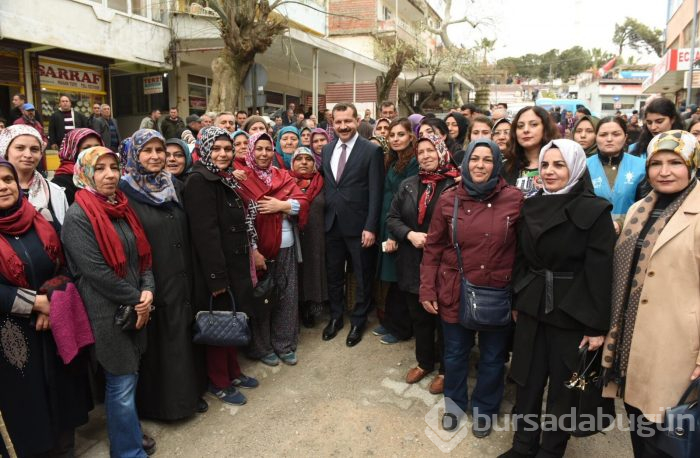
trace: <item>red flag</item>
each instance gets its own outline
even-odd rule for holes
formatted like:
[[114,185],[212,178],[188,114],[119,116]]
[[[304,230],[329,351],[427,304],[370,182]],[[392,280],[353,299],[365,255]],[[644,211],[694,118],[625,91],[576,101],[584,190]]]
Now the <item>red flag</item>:
[[598,71],[598,77],[602,77],[606,74],[611,71],[614,66],[616,62],[617,56],[615,56],[601,67]]

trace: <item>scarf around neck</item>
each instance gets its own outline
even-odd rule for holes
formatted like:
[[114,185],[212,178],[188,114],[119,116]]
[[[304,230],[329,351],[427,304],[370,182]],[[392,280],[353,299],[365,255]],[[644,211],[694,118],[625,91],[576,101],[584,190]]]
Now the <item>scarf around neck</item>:
[[434,196],[437,185],[437,183],[449,178],[456,178],[459,174],[459,170],[452,166],[451,161],[451,156],[445,142],[438,136],[430,134],[419,139],[416,144],[416,153],[418,150],[418,146],[423,142],[430,142],[436,149],[438,156],[438,165],[436,170],[432,171],[427,171],[419,167],[419,180],[427,186],[424,191],[418,199],[418,214],[417,221],[419,225],[423,224],[427,213],[428,207]]
[[228,168],[221,170],[213,163],[211,156],[214,144],[217,139],[225,138],[231,141],[231,146],[233,146],[229,132],[219,127],[212,126],[201,129],[197,137],[196,146],[196,151],[199,156],[201,164],[212,173],[220,177],[223,184],[234,191],[239,189],[239,185],[233,174],[234,170],[232,161]]
[[[318,194],[323,190],[324,182],[322,175],[318,171],[318,166],[315,160],[315,156],[309,148],[303,147],[299,147],[294,153],[292,161],[292,168],[287,171],[290,176],[294,179],[299,189],[305,194],[309,204],[313,201]],[[293,170],[294,160],[300,155],[306,155],[310,157],[314,160],[314,168],[312,172],[307,174],[298,173]],[[302,230],[305,227],[308,221],[310,205],[301,207],[298,217],[299,226]]]
[[55,175],[73,175],[75,161],[80,151],[78,149],[83,140],[90,136],[94,136],[98,141],[101,146],[105,146],[101,136],[93,130],[88,128],[77,128],[67,132],[63,140],[58,153],[60,161],[60,167],[56,170]]

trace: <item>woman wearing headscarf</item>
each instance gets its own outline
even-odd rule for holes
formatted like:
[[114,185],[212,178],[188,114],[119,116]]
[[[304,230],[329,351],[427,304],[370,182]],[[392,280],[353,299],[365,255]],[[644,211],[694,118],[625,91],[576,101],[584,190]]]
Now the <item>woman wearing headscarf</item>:
[[[510,287],[516,248],[516,233],[523,197],[518,190],[508,185],[500,175],[503,160],[498,146],[489,139],[480,139],[469,144],[461,169],[461,184],[445,191],[437,202],[425,244],[420,274],[420,300],[426,311],[432,314],[439,314],[443,329],[445,373],[444,394],[454,402],[463,412],[467,411],[468,402],[467,383],[470,350],[474,346],[477,332],[480,352],[477,382],[472,395],[471,406],[474,417],[473,432],[476,437],[486,437],[490,432],[499,410],[504,390],[504,371],[511,326],[468,329],[460,324],[458,319],[460,296],[460,275],[457,251],[452,243],[459,243],[464,275],[472,285],[505,288]],[[458,426],[460,412],[448,412],[443,417],[443,427],[451,431]],[[459,205],[457,212],[457,240],[453,242],[453,217],[456,201]]]
[[[81,152],[76,161],[74,181],[79,189],[66,215],[62,237],[69,268],[76,278],[77,286],[86,308],[95,339],[94,355],[104,372],[106,382],[105,405],[111,456],[125,456],[146,457],[142,441],[143,437],[135,405],[135,394],[141,355],[146,351],[146,325],[150,317],[155,288],[151,267],[152,261],[151,248],[143,228],[136,214],[128,204],[127,196],[118,188],[121,171],[117,154],[105,147],[97,146]],[[135,316],[135,330],[124,330],[115,323],[115,317],[122,306],[133,306],[128,315]]]
[[[281,360],[286,364],[293,365],[297,363],[298,323],[298,295],[296,242],[292,222],[288,216],[305,215],[308,211],[308,198],[297,186],[295,180],[288,173],[273,166],[272,161],[274,154],[272,138],[265,133],[255,135],[250,138],[245,171],[248,178],[240,183],[241,191],[248,205],[257,212],[254,220],[258,238],[258,252],[264,259],[273,261],[267,274],[272,276],[277,289],[277,297],[272,309],[260,308],[253,323],[253,337],[249,349],[249,355],[271,366],[277,366]],[[300,220],[300,229],[304,228],[302,224]],[[263,263],[262,268],[267,269]]]
[[231,134],[234,150],[234,155],[233,168],[236,169],[233,176],[242,181],[247,177],[241,169],[245,167],[245,158],[247,154],[249,134],[242,130],[238,130]]
[[[402,181],[392,202],[387,218],[387,228],[397,238],[398,248],[396,256],[396,265],[399,288],[407,305],[415,340],[415,354],[418,365],[410,369],[406,376],[406,382],[410,384],[417,383],[434,370],[436,363],[439,363],[439,373],[430,384],[429,391],[433,394],[442,394],[444,381],[443,339],[441,326],[436,316],[426,311],[418,299],[420,280],[420,264],[430,222],[438,200],[443,191],[454,184],[454,178],[459,175],[459,171],[451,165],[449,152],[443,140],[437,135],[427,134],[416,142],[416,156],[419,166],[419,175],[409,177]],[[436,330],[438,335],[436,344]]]
[[408,116],[407,120],[408,119],[411,125],[411,129],[415,137],[417,138],[419,133],[419,130],[421,122],[421,121],[426,117],[420,114],[415,113],[413,114]]
[[54,324],[55,300],[56,294],[51,292],[53,283],[64,282],[65,261],[60,240],[53,226],[42,217],[24,197],[19,185],[19,178],[14,166],[4,159],[0,159],[0,333],[0,377],[3,387],[0,391],[0,410],[17,456],[74,456],[74,428],[88,422],[88,411],[92,408],[85,359],[81,354],[66,366],[59,356],[56,343],[49,328]]
[[87,128],[77,128],[72,130],[67,131],[60,148],[58,154],[60,161],[60,166],[55,172],[51,182],[63,188],[67,201],[69,205],[73,203],[75,194],[78,189],[73,182],[74,166],[76,158],[81,151],[96,146],[105,146],[101,136],[94,130]]
[[43,155],[41,134],[32,127],[25,125],[12,125],[0,132],[0,158],[4,158],[14,166],[19,179],[19,184],[23,193],[34,207],[41,215],[58,228],[62,225],[68,205],[65,193],[61,187],[46,180],[37,169]]
[[513,279],[515,297],[514,314],[516,325],[510,376],[517,383],[515,431],[512,449],[502,456],[564,456],[570,433],[555,427],[540,431],[539,424],[545,388],[548,384],[546,413],[552,415],[562,411],[570,412],[571,406],[560,405],[565,381],[569,380],[579,363],[579,350],[587,345],[590,352],[600,347],[609,326],[612,274],[612,255],[615,237],[610,211],[611,203],[594,195],[586,167],[585,153],[578,143],[564,139],[556,139],[542,146],[539,157],[539,171],[543,181],[543,189],[524,202],[518,234],[518,253]]
[[380,215],[380,226],[378,238],[382,243],[378,269],[379,279],[387,290],[386,294],[384,315],[380,321],[380,325],[371,332],[376,336],[380,336],[380,342],[389,345],[408,339],[412,336],[412,329],[408,306],[399,289],[396,268],[396,251],[398,247],[396,236],[389,231],[386,222],[392,200],[397,192],[402,181],[407,178],[418,174],[419,169],[414,148],[416,138],[410,122],[407,118],[398,118],[391,123],[388,141],[391,149],[384,159],[386,173],[383,190],[382,211]]
[[[322,164],[322,151],[323,147],[331,141],[329,135],[324,129],[320,128],[313,128],[311,135],[311,144],[310,148],[314,155],[314,160],[316,164]],[[317,166],[318,170],[323,167]]]
[[[197,147],[201,160],[194,165],[183,190],[182,200],[189,222],[190,233],[194,256],[194,312],[209,310],[210,299],[215,310],[231,310],[230,292],[235,300],[236,310],[247,313],[251,319],[255,319],[256,304],[252,295],[253,285],[251,274],[251,252],[255,252],[257,237],[252,222],[252,213],[241,198],[239,185],[233,175],[234,148],[229,132],[221,128],[212,126],[200,130]],[[257,380],[242,373],[239,365],[236,347],[205,346],[209,392],[224,402],[230,404],[241,405],[246,403],[246,398],[237,388],[253,388],[259,385]]]
[[307,148],[311,148],[311,139],[312,129],[308,127],[304,126],[299,129],[300,135],[299,146],[303,146]]
[[468,144],[469,120],[460,113],[455,111],[449,114],[444,118],[448,128],[448,134],[456,143],[462,149]]
[[502,154],[505,154],[508,148],[508,144],[510,136],[511,124],[510,119],[506,118],[501,118],[494,122],[492,131],[491,138],[498,146]]
[[241,128],[244,131],[249,135],[253,135],[257,133],[267,132],[268,126],[264,119],[260,116],[255,115],[249,116],[244,124]]
[[157,293],[153,303],[155,308],[148,327],[147,348],[141,360],[136,397],[139,415],[144,418],[172,421],[189,417],[197,410],[205,410],[205,404],[197,405],[200,395],[206,390],[203,371],[199,371],[195,360],[191,331],[193,313],[192,300],[192,284],[193,276],[190,241],[187,218],[181,203],[181,193],[183,185],[166,170],[166,145],[161,133],[150,129],[142,129],[135,132],[124,148],[127,163],[119,187],[128,198],[129,204],[139,218],[151,247],[154,279]]
[[381,147],[384,157],[389,154],[390,150],[389,144],[386,138],[380,135],[375,135],[370,138],[371,142]]
[[421,124],[419,128],[419,138],[428,135],[437,135],[444,141],[450,153],[451,164],[456,168],[460,166],[464,156],[464,152],[463,145],[459,145],[449,134],[449,130],[445,121],[439,118],[431,117],[426,117],[421,120]]
[[291,157],[298,146],[300,146],[300,137],[298,129],[293,126],[285,126],[277,132],[277,140],[275,146],[275,155],[273,159],[273,165],[278,168],[283,169],[289,169],[291,165]]
[[618,117],[611,116],[602,119],[597,125],[595,133],[596,143],[595,154],[587,158],[587,165],[595,194],[610,201],[613,205],[612,214],[617,235],[620,232],[628,209],[633,203],[641,198],[641,188],[645,180],[646,174],[644,160],[624,152],[627,136],[625,122]]
[[306,196],[310,206],[304,208],[298,215],[299,236],[301,247],[302,260],[299,283],[299,302],[301,306],[301,320],[305,327],[310,328],[314,327],[316,318],[321,315],[323,303],[328,300],[326,271],[325,264],[325,239],[324,210],[325,200],[323,190],[324,179],[319,172],[315,160],[315,156],[308,148],[298,147],[292,159],[292,168],[288,172],[295,181],[298,187]]
[[611,328],[606,338],[603,353],[604,378],[608,383],[603,392],[604,396],[623,398],[629,418],[634,457],[669,456],[658,449],[655,443],[665,409],[675,406],[689,384],[700,376],[700,341],[697,318],[700,314],[700,263],[697,258],[700,247],[700,189],[695,178],[696,160],[700,151],[693,136],[685,131],[671,130],[654,137],[647,148],[646,172],[653,191],[629,209],[622,232],[615,245]]
[[589,115],[580,116],[573,126],[572,135],[572,139],[581,145],[587,157],[595,156],[597,147],[596,142],[596,131],[599,121],[599,119]]
[[385,138],[388,137],[389,131],[389,125],[391,124],[391,120],[387,118],[379,118],[376,122],[374,129],[374,136],[381,136]]
[[166,155],[165,166],[164,170],[168,172],[181,183],[183,183],[193,163],[192,156],[189,146],[185,141],[176,138],[172,138],[165,141]]

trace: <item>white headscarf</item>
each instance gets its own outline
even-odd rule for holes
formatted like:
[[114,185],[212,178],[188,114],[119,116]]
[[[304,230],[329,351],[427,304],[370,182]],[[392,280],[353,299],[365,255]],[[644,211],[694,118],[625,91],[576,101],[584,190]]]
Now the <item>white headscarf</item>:
[[586,156],[584,151],[580,145],[574,141],[566,139],[554,139],[544,146],[541,150],[539,156],[539,173],[542,178],[542,164],[545,154],[549,149],[556,148],[560,150],[569,171],[569,178],[567,184],[561,189],[554,192],[550,192],[546,189],[546,185],[543,185],[543,193],[546,195],[554,195],[567,194],[577,183],[582,177],[586,171]]

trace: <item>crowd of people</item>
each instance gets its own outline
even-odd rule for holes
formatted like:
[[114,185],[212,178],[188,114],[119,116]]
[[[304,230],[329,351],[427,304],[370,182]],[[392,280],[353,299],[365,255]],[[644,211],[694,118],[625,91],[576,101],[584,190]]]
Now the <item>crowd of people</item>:
[[[510,357],[510,379],[517,384],[513,445],[503,456],[563,456],[571,433],[561,429],[527,428],[543,414],[561,413],[565,385],[578,365],[580,348],[602,352],[604,396],[621,398],[632,421],[631,437],[635,456],[664,456],[655,441],[665,409],[674,405],[690,383],[700,376],[700,295],[700,191],[697,186],[700,120],[684,119],[670,100],[657,98],[646,105],[641,126],[620,116],[595,118],[585,109],[570,114],[529,105],[508,119],[505,103],[485,112],[470,104],[452,110],[443,120],[432,115],[400,117],[393,102],[380,103],[375,120],[369,110],[361,118],[353,104],[339,103],[316,118],[292,107],[271,119],[238,111],[181,118],[174,107],[163,120],[158,109],[143,119],[139,130],[123,140],[108,105],[95,105],[94,119],[87,120],[72,110],[70,98],[62,95],[59,110],[50,117],[48,137],[25,99],[16,122],[0,132],[0,365],[0,410],[17,456],[71,456],[75,429],[86,422],[95,401],[104,402],[111,457],[142,457],[155,452],[155,440],[143,433],[139,419],[178,420],[208,411],[205,392],[224,403],[242,405],[248,402],[242,390],[257,388],[259,381],[241,371],[239,354],[269,366],[304,364],[298,352],[300,325],[312,328],[327,314],[322,340],[333,340],[349,320],[346,346],[353,347],[364,338],[370,315],[376,308],[380,324],[370,331],[386,346],[414,338],[415,363],[404,376],[410,385],[432,376],[428,391],[451,399],[455,408],[444,412],[443,429],[454,430],[467,412],[473,414],[473,435],[487,437],[500,410]],[[249,316],[251,344],[241,348],[192,344],[192,325],[197,311],[231,309],[232,305]],[[488,289],[505,317],[478,316],[476,297]],[[59,149],[60,166],[48,180],[42,163],[47,145]],[[479,350],[475,388],[468,393],[469,357],[475,345]]]

